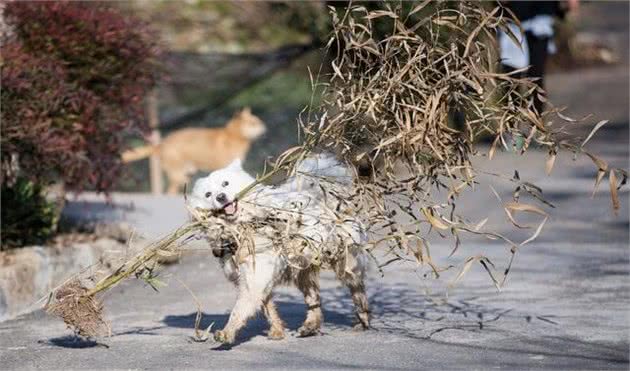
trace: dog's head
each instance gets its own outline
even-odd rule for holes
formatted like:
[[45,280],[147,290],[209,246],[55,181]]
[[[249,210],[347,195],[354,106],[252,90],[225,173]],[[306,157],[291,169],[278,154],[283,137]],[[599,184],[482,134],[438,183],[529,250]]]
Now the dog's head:
[[229,220],[234,220],[237,216],[238,210],[238,200],[236,200],[236,195],[255,180],[243,170],[241,160],[237,159],[224,168],[213,172],[207,176],[196,181],[194,185],[190,199],[190,206],[212,211],[224,217]]
[[252,113],[250,108],[248,106],[234,115],[233,121],[237,126],[242,136],[250,140],[254,140],[258,138],[263,135],[266,131],[266,127],[263,121],[257,116]]

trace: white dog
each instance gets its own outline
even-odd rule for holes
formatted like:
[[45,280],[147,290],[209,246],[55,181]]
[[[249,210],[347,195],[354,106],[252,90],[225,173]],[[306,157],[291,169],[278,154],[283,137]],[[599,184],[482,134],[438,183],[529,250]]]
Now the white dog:
[[[348,185],[352,180],[352,172],[331,154],[316,154],[306,159],[298,166],[296,174],[279,187],[274,187],[259,185],[242,200],[235,200],[236,194],[255,180],[242,169],[240,160],[235,161],[225,168],[214,172],[195,183],[190,199],[190,206],[219,212],[225,220],[233,222],[258,215],[266,208],[299,211],[301,216],[300,233],[305,236],[313,243],[329,246],[344,244],[346,253],[337,255],[330,263],[338,278],[349,288],[356,308],[357,324],[356,329],[369,329],[369,313],[364,281],[368,260],[362,246],[366,239],[365,233],[357,222],[333,223],[324,221],[323,193],[320,187],[321,181],[331,181],[338,185]],[[255,256],[248,255],[235,257],[234,252],[219,246],[213,246],[213,253],[220,258],[226,275],[239,289],[238,297],[225,328],[215,333],[215,340],[225,343],[233,343],[237,333],[261,307],[270,324],[269,339],[284,339],[284,325],[272,301],[272,291],[275,286],[282,283],[295,284],[304,295],[307,308],[306,320],[298,330],[298,336],[308,336],[318,334],[322,323],[322,312],[320,306],[319,267],[314,265],[298,268],[288,263],[287,259],[276,250],[268,247],[269,241],[262,237],[255,240]]]

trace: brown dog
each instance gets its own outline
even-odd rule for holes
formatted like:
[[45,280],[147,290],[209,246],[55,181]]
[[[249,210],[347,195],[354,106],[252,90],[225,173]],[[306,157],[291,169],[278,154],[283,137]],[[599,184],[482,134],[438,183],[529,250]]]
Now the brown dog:
[[127,163],[145,158],[157,151],[160,158],[160,165],[167,175],[169,181],[168,194],[175,194],[188,182],[191,175],[198,171],[213,171],[224,167],[236,159],[244,160],[253,141],[265,133],[266,127],[262,120],[253,114],[248,107],[234,115],[232,119],[222,128],[189,128],[176,131],[167,136],[160,144],[145,146],[125,152],[122,156],[123,162]]

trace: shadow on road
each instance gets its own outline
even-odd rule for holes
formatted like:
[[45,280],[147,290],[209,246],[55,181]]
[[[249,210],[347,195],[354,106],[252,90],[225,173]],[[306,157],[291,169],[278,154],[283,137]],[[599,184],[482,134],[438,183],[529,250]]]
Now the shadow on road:
[[[405,286],[401,284],[370,290],[369,297],[373,320],[373,328],[377,331],[389,334],[400,335],[414,339],[430,339],[433,335],[448,330],[461,330],[471,332],[480,332],[493,323],[507,317],[521,321],[525,324],[532,325],[540,324],[549,325],[557,325],[553,315],[529,314],[503,308],[496,308],[473,302],[478,298],[474,297],[453,301],[435,300]],[[324,319],[323,333],[330,331],[351,331],[354,319],[354,309],[350,296],[345,290],[335,289],[324,289],[321,294]],[[299,295],[278,294],[275,301],[280,314],[289,330],[295,330],[300,327],[305,317],[306,307]],[[265,318],[259,313],[239,334],[235,345],[246,342],[256,336],[265,334],[268,328]],[[194,328],[196,312],[180,315],[168,315],[161,320],[167,327]],[[206,328],[214,322],[213,329],[222,329],[228,321],[229,314],[203,313],[200,328]]]
[[43,340],[38,341],[39,344],[47,345],[65,348],[78,349],[90,348],[99,347],[108,348],[110,347],[106,344],[95,341],[95,340],[72,335],[65,336]]
[[[279,295],[280,300],[274,300],[278,308],[279,313],[285,323],[287,330],[295,330],[301,326],[305,316],[306,308],[305,304],[300,303],[300,298],[296,296],[284,295]],[[247,325],[238,335],[235,346],[248,341],[254,337],[260,335],[265,335],[269,327],[262,313],[259,313],[256,318],[249,321]],[[352,323],[352,316],[350,312],[345,310],[341,311],[323,309],[326,326],[328,328],[346,328],[350,330]],[[170,327],[187,328],[193,329],[195,324],[196,312],[182,315],[168,315],[161,321],[166,325]],[[214,314],[204,313],[201,321],[200,328],[204,329],[214,322],[213,329],[220,329],[224,327],[228,320],[230,314]]]
[[[402,283],[384,286],[372,285],[369,294],[373,317],[374,334],[386,334],[404,337],[417,342],[419,346],[431,344],[445,345],[457,352],[459,348],[464,355],[470,348],[481,354],[495,353],[508,354],[512,353],[521,357],[513,366],[520,369],[524,362],[546,359],[559,369],[571,369],[576,360],[605,362],[613,368],[628,364],[627,345],[622,342],[611,343],[579,340],[563,331],[563,320],[554,316],[523,312],[516,308],[500,308],[481,302],[481,296],[471,296],[456,300],[434,299]],[[353,304],[346,290],[331,288],[322,290],[323,306],[325,321],[323,334],[341,331],[350,332],[353,321]],[[306,309],[301,296],[282,293],[275,296],[278,309],[289,330],[296,330],[304,319]],[[159,335],[162,329],[169,327],[193,329],[196,313],[192,313],[167,315],[162,320],[162,325],[150,327],[136,327],[113,335]],[[263,316],[259,315],[248,324],[239,335],[235,344],[231,346],[217,346],[214,350],[229,350],[267,332],[268,326]],[[39,342],[44,345],[66,348],[79,349],[109,346],[93,340],[72,336],[65,336]],[[204,313],[201,324],[202,329],[214,323],[213,329],[223,328],[229,318],[229,314]],[[526,331],[525,327],[531,327],[534,333],[548,333],[541,336],[531,336],[532,331]],[[472,338],[479,340],[470,344],[466,339]]]

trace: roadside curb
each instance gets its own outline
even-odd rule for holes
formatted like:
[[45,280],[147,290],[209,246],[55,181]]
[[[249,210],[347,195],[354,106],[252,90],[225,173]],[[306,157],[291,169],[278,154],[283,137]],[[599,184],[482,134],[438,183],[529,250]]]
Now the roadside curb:
[[41,246],[36,246],[14,249],[0,253],[0,322],[8,320],[42,307],[45,303],[45,297],[51,289],[63,282],[73,274],[107,257],[107,252],[124,248],[124,244],[118,240],[106,237],[89,242],[80,242],[61,247]]

